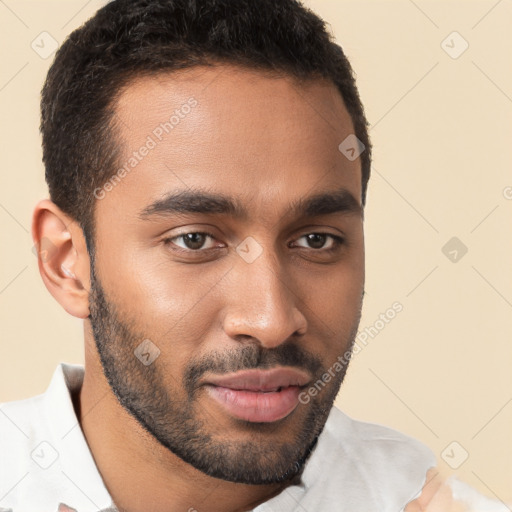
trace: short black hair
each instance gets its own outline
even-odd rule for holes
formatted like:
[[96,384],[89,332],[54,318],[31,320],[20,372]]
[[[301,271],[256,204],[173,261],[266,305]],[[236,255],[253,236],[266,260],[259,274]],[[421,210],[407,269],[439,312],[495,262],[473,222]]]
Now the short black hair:
[[119,166],[120,142],[116,136],[114,104],[123,88],[137,77],[203,65],[230,64],[292,76],[300,80],[326,78],[335,84],[351,117],[356,137],[365,145],[365,151],[361,155],[363,206],[370,172],[371,152],[367,123],[351,66],[340,46],[335,43],[323,20],[296,0],[113,0],[102,8],[82,26],[70,34],[57,52],[42,89],[41,108],[41,130],[46,179],[52,201],[83,228],[89,251],[93,248],[95,189],[103,186]]

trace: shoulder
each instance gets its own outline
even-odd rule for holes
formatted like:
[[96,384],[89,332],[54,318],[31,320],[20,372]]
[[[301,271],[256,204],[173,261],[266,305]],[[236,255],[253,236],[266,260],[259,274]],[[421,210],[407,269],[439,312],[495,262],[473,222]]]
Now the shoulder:
[[[61,364],[56,367],[49,385],[44,393],[25,399],[0,403],[0,458],[3,462],[0,466],[0,474],[4,477],[0,482],[4,482],[13,474],[32,471],[39,466],[46,466],[55,455],[54,451],[56,442],[62,434],[62,428],[77,421],[72,406],[68,381],[68,376],[75,377],[80,374],[81,366]],[[42,459],[45,453],[46,460]]]
[[1,469],[6,467],[6,460],[11,465],[13,464],[20,465],[27,462],[24,456],[20,456],[20,452],[30,451],[39,431],[45,427],[44,402],[44,395],[41,394],[33,397],[21,400],[6,402],[0,404],[0,448],[1,459],[3,463]]
[[[98,473],[79,424],[73,407],[72,396],[81,386],[84,371],[82,366],[61,363],[55,370],[49,386],[43,394],[26,399],[0,404],[0,509],[29,510],[33,512],[57,511],[60,502],[71,504],[82,512],[92,510],[87,495],[96,503],[110,504],[111,500]],[[81,482],[81,489],[77,487],[73,482]]]
[[395,429],[380,424],[353,419],[338,408],[333,407],[326,428],[330,438],[337,444],[344,444],[349,440],[357,442],[357,450],[359,454],[368,452],[374,462],[377,455],[383,455],[389,463],[389,455],[397,456],[399,461],[413,460],[418,462],[424,460],[435,463],[435,456],[428,447],[416,439]]
[[62,363],[55,368],[49,385],[44,393],[25,399],[0,403],[0,430],[2,434],[0,441],[0,449],[5,448],[8,452],[13,453],[13,445],[32,446],[42,434],[51,434],[57,425],[63,427],[63,423],[76,423],[76,417],[72,406],[71,392],[80,388],[84,371],[82,366]]
[[350,504],[346,511],[373,510],[396,512],[403,510],[407,503],[419,495],[425,482],[427,471],[436,465],[436,458],[431,450],[421,442],[396,430],[379,424],[366,422],[353,419],[334,406],[331,411],[323,431],[304,471],[304,480],[307,490],[305,499],[321,500],[325,510],[332,510],[332,503],[342,500]]
[[21,490],[27,494],[28,488],[24,486],[30,479],[32,475],[47,468],[56,456],[53,444],[48,442],[46,433],[48,429],[47,420],[45,413],[45,399],[43,394],[26,399],[8,402],[0,404],[0,506],[8,509],[19,501],[16,496]]
[[405,475],[416,472],[420,469],[423,481],[427,469],[436,465],[436,458],[431,449],[418,440],[392,428],[376,423],[361,421],[350,417],[339,409],[334,406],[326,426],[326,437],[333,448],[353,460],[358,467],[370,474],[379,475],[379,480],[392,470]]

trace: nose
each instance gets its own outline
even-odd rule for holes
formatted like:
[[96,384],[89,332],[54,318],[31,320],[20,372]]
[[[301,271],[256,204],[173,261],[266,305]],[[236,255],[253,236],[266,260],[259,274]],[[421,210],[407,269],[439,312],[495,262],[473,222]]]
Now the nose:
[[257,340],[264,348],[273,348],[285,342],[293,336],[301,336],[307,332],[307,320],[303,313],[303,302],[293,289],[293,284],[285,274],[277,257],[265,249],[262,254],[252,263],[248,263],[242,260],[238,261],[230,273],[230,287],[225,316],[223,320],[224,332],[233,339],[241,341],[251,338]]

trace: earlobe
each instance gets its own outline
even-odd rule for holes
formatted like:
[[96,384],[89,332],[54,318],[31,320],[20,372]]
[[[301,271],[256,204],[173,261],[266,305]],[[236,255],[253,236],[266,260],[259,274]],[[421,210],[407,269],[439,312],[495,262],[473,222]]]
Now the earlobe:
[[38,203],[34,211],[32,225],[32,237],[37,249],[39,270],[44,283],[52,295],[67,312],[79,318],[87,318],[89,314],[90,261],[85,242],[83,231],[77,223],[67,215],[52,201],[45,199]]

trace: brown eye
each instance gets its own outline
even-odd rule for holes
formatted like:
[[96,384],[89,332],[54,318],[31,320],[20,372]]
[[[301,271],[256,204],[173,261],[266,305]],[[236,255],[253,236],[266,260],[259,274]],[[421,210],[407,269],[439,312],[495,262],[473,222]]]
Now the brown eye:
[[[321,250],[331,250],[336,248],[343,243],[343,239],[341,237],[326,233],[309,233],[299,238],[299,240],[306,239],[306,245],[297,244],[301,247],[304,247],[312,249]],[[327,246],[325,246],[326,242],[329,242]]]
[[166,243],[172,243],[182,249],[194,251],[198,251],[202,249],[207,249],[213,247],[213,244],[210,244],[210,247],[204,247],[208,240],[213,241],[213,236],[207,233],[201,232],[190,232],[173,237],[165,240]]
[[324,245],[327,239],[326,235],[322,234],[321,234],[314,233],[306,235],[307,242],[308,241],[309,246],[315,249],[321,249]]
[[201,249],[204,244],[206,238],[204,234],[200,233],[187,233],[189,234],[182,235],[182,239],[185,245],[190,249]]

